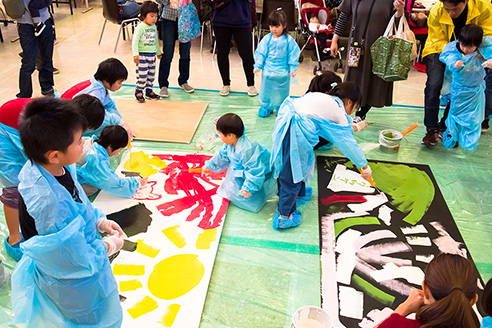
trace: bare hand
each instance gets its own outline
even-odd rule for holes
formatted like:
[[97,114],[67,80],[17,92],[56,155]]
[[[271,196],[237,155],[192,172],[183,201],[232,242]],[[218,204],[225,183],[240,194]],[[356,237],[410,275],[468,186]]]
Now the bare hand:
[[162,54],[156,56],[158,60],[161,60],[162,56]]
[[482,64],[483,67],[488,68],[492,68],[492,59],[490,59],[486,61]]
[[453,64],[454,68],[460,68],[464,66],[464,62],[461,60],[457,60],[454,64],[454,66]]
[[255,74],[261,71],[259,68],[254,68],[253,73]]
[[127,131],[128,135],[129,141],[132,141],[134,137],[134,136],[131,129],[127,123],[123,121],[119,124]]
[[140,187],[145,186],[143,185],[147,184],[148,180],[148,177],[140,177],[139,179]]
[[403,15],[404,11],[404,7],[405,3],[404,0],[395,0],[393,4],[395,9],[397,12],[396,18],[397,17],[401,17]]
[[409,314],[416,313],[419,309],[424,303],[424,294],[422,290],[418,289],[413,289],[411,293],[405,301],[397,307],[397,308],[394,312],[404,317],[408,316]]
[[203,166],[202,169],[202,175],[206,175],[211,173],[209,172],[211,172],[209,168],[205,166]]
[[338,43],[333,40],[331,44],[330,51],[332,57],[336,57],[338,53]]
[[294,78],[296,76],[297,72],[298,71],[294,71],[290,73],[291,77]]
[[252,195],[251,193],[245,190],[240,190],[239,194],[246,198],[250,198]]
[[133,59],[134,62],[137,66],[139,62],[139,56],[137,55],[138,56],[134,56]]

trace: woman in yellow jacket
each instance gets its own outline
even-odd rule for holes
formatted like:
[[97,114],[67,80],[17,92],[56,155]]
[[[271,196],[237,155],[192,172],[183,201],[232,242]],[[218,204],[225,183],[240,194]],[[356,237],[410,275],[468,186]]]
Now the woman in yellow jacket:
[[[488,0],[440,0],[431,8],[428,20],[428,36],[422,55],[425,61],[427,78],[425,90],[425,110],[424,123],[428,131],[422,140],[422,144],[429,146],[435,145],[437,141],[439,130],[444,131],[445,129],[444,123],[445,117],[438,124],[439,104],[440,91],[442,87],[445,65],[439,61],[439,56],[445,46],[450,42],[456,40],[462,27],[468,24],[475,24],[481,26],[484,32],[484,36],[492,36],[492,3]],[[482,131],[487,130],[489,117],[492,112],[492,71],[489,70],[486,77],[486,99],[485,120],[482,124]]]

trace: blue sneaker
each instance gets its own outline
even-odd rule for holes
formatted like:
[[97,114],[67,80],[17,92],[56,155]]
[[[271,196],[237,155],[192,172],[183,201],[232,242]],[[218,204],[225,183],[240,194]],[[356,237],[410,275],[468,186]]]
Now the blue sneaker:
[[5,251],[6,249],[7,254],[9,254],[14,260],[18,262],[22,257],[23,253],[21,249],[20,248],[20,244],[25,240],[23,239],[19,242],[13,245],[10,245],[8,242],[8,236],[4,241]]
[[259,109],[258,115],[261,117],[267,117],[271,115],[273,111],[274,110],[269,110],[269,109],[263,106]]
[[273,219],[273,227],[276,229],[283,229],[295,227],[301,224],[302,220],[302,215],[300,211],[294,211],[292,214],[293,218],[280,218],[280,216],[279,212],[276,213]]
[[298,197],[296,201],[296,205],[297,207],[302,205],[306,203],[311,200],[313,191],[312,188],[313,187],[306,187],[305,190],[305,195],[301,197]]

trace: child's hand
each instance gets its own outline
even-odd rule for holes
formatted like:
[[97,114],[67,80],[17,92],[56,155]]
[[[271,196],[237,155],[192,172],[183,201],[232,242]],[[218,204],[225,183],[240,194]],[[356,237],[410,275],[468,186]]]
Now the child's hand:
[[161,60],[162,56],[162,54],[156,56],[158,60]]
[[124,239],[119,237],[116,235],[112,235],[110,236],[106,236],[102,239],[105,244],[106,244],[107,250],[107,256],[110,256],[114,254],[122,248],[124,243]]
[[134,136],[132,131],[128,124],[126,122],[122,121],[120,124],[127,132],[129,140],[130,141],[132,141],[133,140],[135,136]]
[[367,165],[361,169],[361,174],[364,179],[367,180],[372,177],[372,171],[369,165]]
[[411,293],[405,301],[397,307],[397,308],[394,312],[404,317],[408,316],[409,314],[416,313],[419,309],[424,303],[424,295],[422,290],[418,289],[413,289]]
[[292,71],[290,74],[293,79],[296,75],[298,73],[296,72],[298,71]]
[[211,173],[209,172],[211,172],[209,168],[205,166],[203,166],[202,169],[202,175],[206,175]]
[[490,59],[488,60],[483,63],[482,64],[483,67],[488,68],[492,68],[492,59]]
[[367,127],[367,122],[364,120],[362,121],[352,125],[354,129],[355,132],[359,132]]
[[99,219],[96,226],[99,232],[105,232],[111,235],[115,235],[121,238],[126,238],[126,235],[119,225],[119,224],[112,220],[108,220],[107,218],[102,218],[100,219]]
[[138,56],[134,56],[133,59],[134,62],[137,66],[139,62],[139,56],[137,55]]
[[259,68],[254,68],[253,73],[255,74],[261,71]]
[[239,194],[246,198],[250,198],[252,195],[251,193],[245,190],[240,190]]
[[146,185],[148,181],[148,177],[141,177],[137,180],[139,180],[140,186],[141,187],[145,185],[145,183]]
[[464,62],[461,60],[457,60],[454,64],[454,66],[453,64],[454,68],[460,68],[464,66]]

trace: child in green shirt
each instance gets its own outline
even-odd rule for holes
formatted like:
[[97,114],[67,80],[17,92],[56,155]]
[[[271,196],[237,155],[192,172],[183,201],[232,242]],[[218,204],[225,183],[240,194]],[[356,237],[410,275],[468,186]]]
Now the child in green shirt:
[[137,78],[135,96],[139,103],[146,102],[143,93],[145,88],[146,99],[158,100],[160,97],[152,91],[155,75],[155,65],[156,57],[160,60],[162,55],[158,41],[156,24],[158,16],[158,5],[152,1],[146,1],[141,5],[139,17],[142,21],[135,29],[132,45],[132,50],[134,58],[134,62],[137,66],[136,72]]

